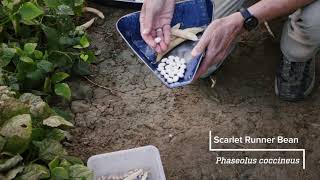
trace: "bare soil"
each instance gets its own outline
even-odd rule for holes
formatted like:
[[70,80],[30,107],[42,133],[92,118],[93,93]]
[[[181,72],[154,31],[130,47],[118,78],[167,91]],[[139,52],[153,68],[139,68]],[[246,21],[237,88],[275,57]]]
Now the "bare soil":
[[[90,30],[93,47],[97,52],[97,62],[92,68],[94,74],[91,79],[100,85],[109,87],[112,91],[97,87],[83,79],[70,83],[74,87],[87,87],[84,100],[76,100],[72,103],[71,108],[75,114],[75,123],[76,127],[73,131],[74,138],[68,148],[71,153],[81,156],[85,161],[92,155],[148,145],[155,145],[160,151],[166,175],[168,180],[251,179],[277,179],[281,180],[290,179],[308,179],[313,180],[320,179],[320,100],[319,81],[317,81],[313,94],[304,101],[296,103],[283,102],[274,95],[274,79],[280,53],[279,48],[279,38],[283,20],[278,20],[270,25],[278,36],[276,40],[272,39],[263,26],[248,35],[244,35],[236,50],[228,59],[226,63],[216,75],[217,85],[212,89],[210,80],[200,80],[183,88],[173,89],[168,89],[158,81],[145,65],[135,57],[115,30],[115,23],[120,17],[132,11],[115,8],[97,6],[104,11],[106,18],[105,22],[100,20]],[[253,153],[209,152],[209,130],[214,135],[224,137],[241,136],[264,137],[282,136],[299,138],[299,143],[292,145],[285,144],[235,145],[228,144],[217,148],[301,148],[306,149],[306,170],[302,170],[302,164],[296,165],[216,165],[216,156],[233,157],[287,157],[302,158],[302,153],[293,153],[263,152]],[[319,62],[316,69],[319,70]]]

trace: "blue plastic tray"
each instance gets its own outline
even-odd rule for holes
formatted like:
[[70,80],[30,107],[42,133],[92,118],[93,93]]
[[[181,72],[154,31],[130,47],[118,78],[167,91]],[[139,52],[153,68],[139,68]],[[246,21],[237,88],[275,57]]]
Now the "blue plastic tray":
[[[202,59],[203,55],[199,55],[198,57],[192,58],[190,53],[194,46],[195,46],[196,42],[187,41],[183,43],[167,54],[165,57],[172,55],[175,55],[180,57],[183,56],[187,63],[187,67],[184,78],[180,78],[178,82],[170,84],[166,82],[162,76],[156,71],[158,64],[154,62],[156,61],[156,52],[145,43],[142,38],[140,34],[140,30],[139,19],[140,12],[135,12],[122,17],[118,21],[116,26],[119,33],[129,46],[134,52],[166,86],[170,88],[174,88],[184,86],[191,83],[200,64]],[[213,6],[210,0],[190,0],[177,3],[175,7],[174,15],[172,21],[172,26],[178,23],[181,23],[181,28],[183,29],[193,27],[205,27],[211,22],[213,10]]]

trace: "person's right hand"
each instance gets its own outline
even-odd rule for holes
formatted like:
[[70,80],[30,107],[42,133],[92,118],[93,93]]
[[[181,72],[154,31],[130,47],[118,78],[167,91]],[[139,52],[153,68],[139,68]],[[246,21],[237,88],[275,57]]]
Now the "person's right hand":
[[[144,0],[140,16],[140,29],[141,35],[145,42],[159,53],[165,51],[170,43],[171,31],[171,22],[173,15],[175,3],[175,0]],[[162,41],[158,45],[154,40],[156,37],[160,37]]]

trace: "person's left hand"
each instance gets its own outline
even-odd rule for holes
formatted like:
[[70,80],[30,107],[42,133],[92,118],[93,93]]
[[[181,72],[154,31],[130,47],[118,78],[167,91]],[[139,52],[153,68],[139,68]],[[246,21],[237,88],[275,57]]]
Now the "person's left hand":
[[199,78],[203,74],[207,72],[208,68],[222,60],[227,56],[233,42],[241,31],[243,26],[243,16],[239,13],[235,13],[231,15],[220,19],[218,19],[213,21],[208,27],[205,31],[200,40],[192,51],[191,53],[194,57],[200,54],[206,50],[206,54],[195,76],[195,80]]

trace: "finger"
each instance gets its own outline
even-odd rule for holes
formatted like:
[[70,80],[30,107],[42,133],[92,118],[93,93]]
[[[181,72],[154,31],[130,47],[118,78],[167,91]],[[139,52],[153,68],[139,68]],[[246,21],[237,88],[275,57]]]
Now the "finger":
[[161,53],[161,49],[160,45],[157,45],[155,49],[155,50],[157,53]]
[[145,28],[144,28],[145,26],[146,4],[145,2],[142,7],[142,9],[140,15],[140,32],[143,39],[150,47],[154,48],[156,47],[156,43],[154,42],[154,38],[152,37],[152,33],[144,34],[143,31]]
[[157,34],[155,30],[152,30],[151,33],[152,37],[155,38],[156,38]]
[[142,6],[142,7],[139,18],[140,26],[140,30],[141,36],[143,34],[142,31],[143,33],[145,19],[145,15],[146,7],[145,9],[146,4],[144,3]]
[[167,46],[169,46],[171,39],[171,26],[169,24],[165,24],[167,25],[164,25],[163,30],[164,37],[164,41]]
[[201,75],[202,75],[207,72],[210,67],[214,64],[216,55],[217,55],[217,50],[216,52],[213,45],[209,45],[207,52],[201,64],[200,65],[199,69],[198,69],[194,79],[195,80],[199,79]]
[[157,44],[155,43],[154,39],[151,34],[144,35],[143,33],[142,37],[145,42],[152,48],[155,48]]
[[167,44],[163,41],[161,41],[159,45],[160,45],[161,49],[161,52],[165,52],[168,48]]
[[167,48],[167,46],[164,42],[164,37],[162,28],[158,28],[156,31],[157,35],[157,37],[161,38],[161,40],[159,44],[160,48],[160,52],[164,52]]
[[147,34],[151,32],[153,28],[153,22],[155,13],[153,7],[152,8],[152,3],[146,3],[145,12],[144,23],[144,27],[142,28],[144,28],[142,32],[143,34]]
[[207,34],[207,30],[203,35],[200,40],[197,44],[193,49],[191,53],[192,56],[194,57],[199,55],[203,52],[204,52],[208,45],[210,41],[210,39]]

